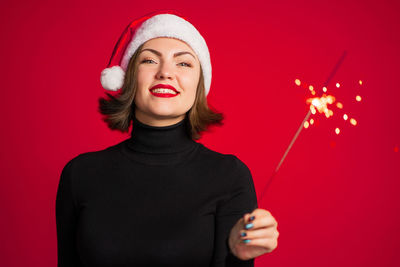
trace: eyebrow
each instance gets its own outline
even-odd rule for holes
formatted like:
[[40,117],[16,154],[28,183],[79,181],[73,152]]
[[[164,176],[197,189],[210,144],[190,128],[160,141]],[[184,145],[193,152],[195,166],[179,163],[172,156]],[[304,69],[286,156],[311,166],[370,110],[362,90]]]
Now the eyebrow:
[[[147,50],[148,51],[152,52],[158,56],[161,56],[162,55],[161,52],[158,51],[153,49],[147,48],[145,49],[144,49],[139,53],[143,53],[142,52]],[[180,51],[182,52],[178,52],[174,54],[174,58],[175,57],[185,54],[189,54],[194,58],[196,59],[194,55],[191,53],[187,51]]]

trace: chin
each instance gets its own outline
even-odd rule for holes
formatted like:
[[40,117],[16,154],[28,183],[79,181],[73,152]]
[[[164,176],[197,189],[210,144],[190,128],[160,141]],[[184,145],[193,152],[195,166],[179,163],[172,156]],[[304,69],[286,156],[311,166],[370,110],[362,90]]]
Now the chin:
[[155,112],[152,114],[154,117],[155,118],[163,119],[172,118],[170,119],[175,118],[181,116],[176,114],[177,113],[171,112]]

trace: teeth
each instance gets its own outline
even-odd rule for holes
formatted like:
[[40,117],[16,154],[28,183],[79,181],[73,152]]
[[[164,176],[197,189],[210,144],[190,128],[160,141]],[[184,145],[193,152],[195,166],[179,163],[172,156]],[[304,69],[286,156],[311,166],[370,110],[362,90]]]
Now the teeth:
[[170,89],[164,88],[157,88],[150,91],[153,91],[151,92],[162,93],[166,93],[177,94],[176,92]]

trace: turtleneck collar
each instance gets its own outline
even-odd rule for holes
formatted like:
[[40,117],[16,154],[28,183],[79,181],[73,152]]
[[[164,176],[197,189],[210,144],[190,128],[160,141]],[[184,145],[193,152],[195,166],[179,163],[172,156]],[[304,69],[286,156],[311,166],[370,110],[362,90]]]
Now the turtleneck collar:
[[152,126],[141,122],[134,116],[133,118],[131,136],[128,140],[127,144],[129,148],[137,152],[140,152],[148,154],[161,154],[181,152],[194,147],[198,143],[192,140],[189,134],[189,125],[187,116],[179,122],[168,126]]

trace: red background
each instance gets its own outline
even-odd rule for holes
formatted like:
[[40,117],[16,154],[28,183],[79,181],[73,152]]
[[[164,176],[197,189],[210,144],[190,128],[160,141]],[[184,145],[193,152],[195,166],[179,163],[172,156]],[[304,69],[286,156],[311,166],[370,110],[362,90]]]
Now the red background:
[[[249,166],[259,195],[307,112],[306,98],[310,92],[293,84],[296,78],[320,88],[345,49],[347,56],[328,88],[342,102],[347,113],[357,119],[358,125],[354,127],[344,123],[336,113],[329,120],[320,115],[315,117],[319,124],[303,130],[273,181],[260,205],[271,212],[278,222],[280,235],[277,249],[256,259],[257,266],[400,266],[398,252],[400,248],[399,154],[396,150],[400,144],[398,71],[400,63],[400,4],[396,1],[248,1],[203,1],[199,2],[177,1],[101,1],[14,1],[2,2],[0,12],[2,99],[2,115],[0,167],[0,206],[2,217],[0,221],[0,257],[2,266],[55,266],[57,258],[55,215],[55,198],[61,170],[68,160],[83,152],[104,149],[130,136],[109,130],[97,110],[97,99],[105,93],[100,84],[100,72],[107,64],[113,48],[124,28],[131,20],[158,9],[175,9],[184,14],[199,30],[207,41],[211,55],[213,74],[209,104],[226,115],[225,125],[220,128],[215,127],[199,141],[216,151],[235,154]],[[356,94],[362,95],[362,102],[353,101]],[[338,125],[342,131],[338,136],[333,131]],[[342,83],[340,89],[332,86],[337,82]]]

